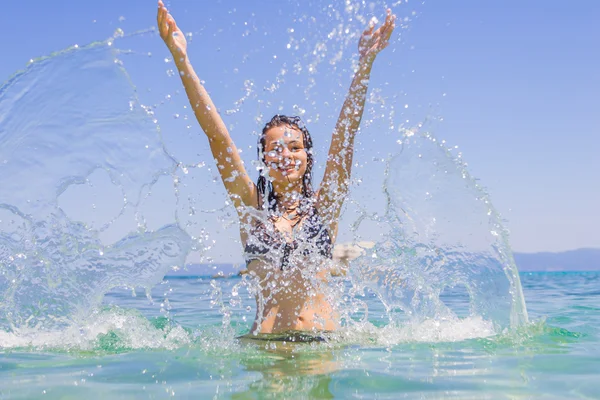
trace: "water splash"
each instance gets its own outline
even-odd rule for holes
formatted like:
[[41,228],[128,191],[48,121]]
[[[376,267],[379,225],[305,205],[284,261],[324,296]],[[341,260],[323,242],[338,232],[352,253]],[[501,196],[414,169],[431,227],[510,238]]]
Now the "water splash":
[[26,335],[42,331],[56,330],[82,323],[100,303],[104,294],[115,286],[142,286],[148,290],[160,281],[172,266],[183,265],[190,246],[190,238],[174,221],[153,231],[145,228],[143,206],[154,185],[163,177],[171,174],[176,165],[164,150],[157,127],[138,103],[134,87],[118,59],[120,53],[112,45],[113,40],[71,49],[34,61],[0,88],[0,185],[2,192],[0,207],[0,329]]
[[[215,171],[197,159],[196,146],[178,145],[188,151],[194,148],[193,163],[186,160],[185,152],[169,145],[167,151],[157,129],[159,108],[141,104],[120,59],[125,53],[117,48],[123,32],[108,41],[71,49],[34,62],[0,88],[0,186],[3,192],[0,207],[0,328],[27,340],[45,332],[89,330],[89,310],[97,308],[104,294],[115,286],[155,286],[171,267],[182,267],[191,248],[209,251],[217,236],[205,229],[212,224],[198,217],[206,197],[221,203],[212,208],[217,224],[230,225],[235,216],[218,196],[205,196],[208,181],[221,185]],[[453,340],[489,335],[511,326],[517,326],[527,319],[518,278],[503,228],[485,193],[469,178],[463,165],[427,136],[407,137],[402,153],[390,161],[385,189],[389,200],[386,215],[372,220],[387,231],[385,238],[353,265],[351,286],[346,286],[343,306],[350,333],[367,333],[374,341]],[[321,100],[315,88],[325,91],[327,81],[334,82],[333,97],[345,91],[348,71],[339,63],[353,52],[360,32],[378,5],[346,2],[314,11],[329,18],[314,18],[297,9],[289,22],[286,55],[278,54],[274,83],[240,73],[240,91],[225,109],[231,118],[262,122],[264,108],[287,107],[322,128],[328,121],[318,124],[320,112],[330,112],[330,104]],[[402,117],[376,88],[372,89],[363,124],[366,129],[384,120],[397,127]],[[214,306],[222,313],[225,328],[248,315],[239,294],[226,299],[217,296]],[[471,307],[464,320],[443,301],[443,292],[450,287],[466,289]],[[362,300],[365,289],[379,297],[388,321],[373,325],[374,306]],[[168,112],[168,118],[187,125],[186,107]],[[160,191],[171,196],[167,207],[153,203]],[[242,58],[264,62],[262,54],[245,52]],[[214,293],[226,293],[223,283],[216,281]],[[292,99],[292,103],[274,100],[274,96]],[[229,337],[239,333],[227,329]],[[295,103],[301,98],[304,109]]]
[[361,293],[366,286],[375,293],[384,305],[390,321],[397,323],[407,316],[411,322],[442,321],[458,321],[457,313],[444,303],[442,295],[447,289],[462,290],[468,296],[469,306],[467,314],[471,320],[480,318],[488,324],[487,330],[498,333],[507,328],[515,328],[527,322],[527,315],[518,272],[513,260],[507,232],[486,193],[469,174],[461,159],[429,133],[417,134],[409,131],[402,140],[402,151],[389,160],[384,188],[387,199],[387,210],[384,217],[378,220],[386,234],[356,262],[353,292]]
[[14,332],[8,332],[0,331],[0,341],[4,348],[24,349],[28,348],[40,351],[68,351],[106,353],[119,353],[139,349],[166,349],[171,350],[192,344],[193,339],[191,334],[180,326],[172,326],[166,318],[148,319],[135,309],[124,309],[117,307],[88,310],[91,317],[86,319],[83,326],[71,325],[61,330],[49,331],[31,331],[26,335],[22,331]]

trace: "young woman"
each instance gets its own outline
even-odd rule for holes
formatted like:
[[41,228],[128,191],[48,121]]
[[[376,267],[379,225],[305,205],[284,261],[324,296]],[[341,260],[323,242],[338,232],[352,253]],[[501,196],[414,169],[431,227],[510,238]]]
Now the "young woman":
[[388,9],[386,20],[377,30],[372,23],[364,32],[359,41],[360,62],[333,133],[323,181],[317,191],[312,188],[313,145],[310,134],[299,118],[276,115],[264,126],[258,147],[258,154],[263,166],[256,184],[249,177],[237,149],[211,99],[194,70],[188,57],[186,38],[160,0],[158,4],[158,24],[160,35],[172,54],[190,103],[197,119],[207,137],[225,187],[238,213],[240,224],[240,233],[249,272],[257,283],[257,315],[252,329],[253,333],[280,333],[290,331],[335,331],[339,323],[332,298],[328,295],[327,280],[332,271],[331,255],[337,234],[340,211],[348,190],[353,153],[354,139],[362,116],[372,65],[378,53],[387,46],[395,25],[395,17]]

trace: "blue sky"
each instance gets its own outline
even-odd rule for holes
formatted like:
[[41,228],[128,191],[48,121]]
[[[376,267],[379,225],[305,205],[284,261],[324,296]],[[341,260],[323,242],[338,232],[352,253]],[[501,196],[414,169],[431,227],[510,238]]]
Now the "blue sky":
[[[596,154],[600,146],[600,115],[597,111],[600,86],[600,56],[596,45],[600,34],[600,3],[590,0],[571,2],[548,0],[488,2],[465,0],[460,1],[390,2],[398,16],[409,18],[375,66],[371,88],[376,88],[413,122],[431,115],[441,119],[430,128],[437,137],[459,146],[472,174],[488,189],[495,207],[506,218],[515,251],[558,251],[582,247],[599,247],[600,161]],[[328,3],[315,1],[297,3],[224,1],[216,2],[173,0],[167,3],[185,32],[193,32],[190,55],[218,106],[226,108],[243,95],[243,80],[250,79],[261,84],[274,81],[284,60],[301,57],[302,47],[289,57],[282,45],[292,37],[324,35],[337,23],[324,18]],[[4,35],[0,41],[3,60],[0,64],[0,80],[23,68],[28,60],[72,45],[107,39],[118,26],[128,33],[155,25],[156,2],[148,0],[91,2],[22,0],[3,4]],[[349,54],[346,49],[343,59],[329,72],[324,62],[316,76],[319,83],[310,96],[316,105],[304,104],[301,92],[288,87],[274,94],[255,94],[251,104],[261,104],[261,97],[274,104],[264,106],[265,115],[281,104],[289,114],[294,104],[307,109],[306,117],[317,121],[316,128],[332,126],[349,82]],[[147,35],[139,48],[152,53],[152,68],[140,75],[140,87],[151,86],[155,92],[176,94],[180,84],[163,72],[169,67],[158,62],[169,55],[157,36]],[[197,153],[187,149],[207,146],[200,136],[174,136],[166,139],[182,161],[197,162]],[[228,120],[237,134],[258,129],[252,119],[257,112],[249,111]],[[358,150],[373,151],[366,136]],[[382,17],[384,3],[378,1],[373,13]],[[175,107],[183,107],[186,100],[179,96]],[[285,34],[292,25],[296,30],[294,34]],[[242,144],[253,143],[256,138],[251,137]],[[304,14],[307,20],[293,21]],[[151,75],[162,67],[160,76]],[[367,174],[379,172],[374,166]]]

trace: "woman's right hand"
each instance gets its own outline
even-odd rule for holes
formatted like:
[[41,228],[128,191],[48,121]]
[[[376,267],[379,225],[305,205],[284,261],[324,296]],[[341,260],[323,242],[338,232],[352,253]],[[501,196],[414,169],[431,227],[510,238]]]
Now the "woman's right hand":
[[379,28],[375,30],[375,23],[371,22],[368,27],[363,33],[359,42],[359,50],[360,60],[368,60],[373,61],[379,52],[388,46],[391,35],[395,27],[395,22],[396,16],[392,14],[391,9],[388,9],[385,22]]
[[185,57],[187,53],[187,43],[184,34],[178,27],[173,17],[171,16],[161,0],[158,0],[158,12],[157,17],[159,33],[161,37],[171,52],[174,57]]

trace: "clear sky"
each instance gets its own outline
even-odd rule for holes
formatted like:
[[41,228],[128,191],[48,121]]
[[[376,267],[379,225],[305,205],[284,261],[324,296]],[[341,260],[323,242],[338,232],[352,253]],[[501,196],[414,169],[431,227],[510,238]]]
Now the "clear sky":
[[[408,18],[376,65],[371,88],[377,88],[407,119],[418,120],[431,116],[441,119],[430,128],[436,136],[458,146],[472,173],[490,193],[496,208],[506,218],[515,251],[558,251],[583,247],[600,247],[600,214],[597,209],[600,199],[600,119],[597,102],[600,89],[600,54],[598,50],[600,2],[589,0],[573,2],[546,0],[490,2],[477,0],[410,2],[389,2],[400,18]],[[302,56],[302,36],[327,35],[340,21],[325,18],[329,3],[337,7],[343,2],[306,1],[280,2],[172,0],[166,3],[185,32],[193,32],[190,55],[218,106],[227,108],[244,94],[244,80],[251,79],[263,86],[275,80],[285,61]],[[153,0],[61,1],[21,0],[3,3],[0,79],[5,80],[32,59],[71,46],[107,39],[118,26],[128,33],[155,25],[156,4]],[[294,105],[307,109],[306,118],[320,121],[313,126],[332,127],[349,81],[350,52],[327,72],[328,62],[322,63],[316,75],[318,82],[310,98],[317,105],[305,104],[292,87],[275,93],[255,91],[249,102],[262,105],[265,115],[281,106],[291,115]],[[174,137],[166,140],[184,162],[199,162],[188,147],[207,147],[202,137],[185,135],[185,140]],[[159,77],[153,78],[151,67],[139,78],[157,92],[175,94],[180,87],[176,79],[167,79],[165,64]],[[169,55],[157,35],[148,35],[140,48],[152,53],[153,66]],[[235,134],[257,129],[258,124],[231,116]],[[284,45],[294,38],[301,47],[288,57]],[[382,18],[384,2],[375,3],[374,14]],[[180,95],[176,107],[186,105]],[[368,137],[358,149],[367,148]],[[252,119],[257,112],[243,113]],[[337,49],[329,46],[328,57]],[[331,75],[334,82],[322,82]],[[289,72],[294,65],[285,64]],[[361,25],[355,20],[350,27]],[[273,101],[271,106],[260,101]]]

